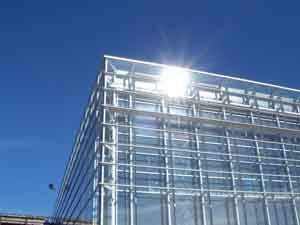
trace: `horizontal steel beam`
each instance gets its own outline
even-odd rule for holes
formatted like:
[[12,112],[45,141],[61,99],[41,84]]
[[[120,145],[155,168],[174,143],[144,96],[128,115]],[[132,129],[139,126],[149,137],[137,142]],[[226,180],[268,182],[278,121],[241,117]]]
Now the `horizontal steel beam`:
[[277,134],[281,134],[286,133],[292,136],[299,136],[300,134],[300,130],[284,128],[266,126],[262,125],[250,124],[237,122],[233,121],[229,121],[218,119],[213,119],[201,117],[197,117],[177,115],[168,113],[155,112],[151,112],[143,110],[124,108],[126,107],[120,107],[108,104],[102,106],[113,112],[125,113],[131,115],[137,115],[148,116],[167,119],[172,119],[176,120],[192,122],[196,124],[203,123],[220,126],[223,126],[231,128],[251,129],[251,130],[267,132]]

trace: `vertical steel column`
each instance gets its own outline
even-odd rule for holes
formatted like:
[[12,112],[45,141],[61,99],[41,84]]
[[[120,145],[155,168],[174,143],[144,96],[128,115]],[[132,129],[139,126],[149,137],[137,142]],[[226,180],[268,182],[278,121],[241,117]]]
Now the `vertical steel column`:
[[[98,221],[99,206],[98,201],[99,203],[99,187],[98,189],[99,181],[99,172],[98,165],[100,160],[99,145],[99,139],[98,134],[96,134],[96,138],[94,148],[95,159],[94,160],[94,170],[96,170],[93,182],[93,189],[94,193],[93,200],[92,219],[93,225],[97,225],[99,220]],[[95,113],[98,114],[98,111]],[[98,122],[96,118],[97,124]],[[97,114],[96,117],[97,119]],[[97,130],[96,131],[97,133]]]
[[[133,140],[133,136],[132,119],[130,115],[128,115],[129,129],[129,157],[130,171],[129,178],[130,186],[129,213],[130,213],[129,218],[129,223],[130,225],[134,225],[135,224],[134,217],[135,202],[134,189],[134,174],[133,163],[134,155]],[[131,73],[128,79],[129,79],[128,83],[129,87],[129,90],[133,91],[135,90],[134,83],[132,79],[132,73]],[[133,105],[133,98],[132,94],[129,94],[129,107],[131,110],[134,106]]]
[[95,156],[94,163],[94,170],[96,170],[93,183],[93,188],[94,192],[93,203],[92,221],[93,225],[98,225],[99,221],[99,211],[100,213],[99,206],[99,199],[100,195],[99,190],[99,184],[100,178],[99,163],[101,160],[101,156],[99,151],[100,143],[100,137],[101,121],[99,121],[100,115],[100,111],[97,105],[97,104],[101,103],[101,97],[99,88],[101,84],[101,72],[97,77],[97,81],[95,91],[95,96],[96,100],[94,100],[95,102],[96,107],[95,108],[95,112],[91,113],[95,113],[96,121],[96,131],[95,129],[96,135],[94,152]]
[[[167,194],[167,213],[168,213],[167,217],[168,221],[167,220],[168,225],[172,225],[172,220],[171,201],[170,188],[170,181],[168,165],[169,165],[168,154],[168,132],[165,130],[167,129],[166,124],[166,120],[164,119],[162,119],[163,127],[163,141],[164,153],[165,171],[165,178]],[[161,102],[161,112],[163,113],[167,113],[167,110],[165,105],[165,101],[164,97],[162,97]]]
[[[292,198],[293,211],[296,224],[297,225],[299,225],[299,220],[297,208],[295,199],[293,186],[291,177],[290,172],[289,163],[287,158],[287,154],[284,142],[282,135],[279,135],[280,137],[281,146],[282,148],[285,165],[285,167],[288,179],[288,183]],[[281,127],[279,117],[278,119],[278,115],[276,115],[276,121],[277,125],[279,128]]]
[[[117,117],[117,113],[113,111],[111,120],[114,125],[112,127],[112,144],[113,142],[112,149],[112,153],[111,151],[112,157],[112,182],[111,180],[112,186],[111,188],[112,192],[112,221],[111,225],[117,225],[118,223],[118,197],[117,193],[118,189],[118,142],[118,129],[117,122],[118,124]],[[113,91],[112,96],[112,102],[113,106],[117,106],[118,105],[118,101],[116,91]],[[113,81],[114,82],[115,80],[115,76],[114,74]]]
[[[234,173],[234,169],[232,157],[231,146],[228,129],[226,127],[224,128],[225,132],[227,148],[229,163],[230,170],[231,174],[231,182],[233,190],[234,196],[234,210],[236,218],[236,224],[239,225],[240,225],[240,218],[238,204],[237,194],[235,178]],[[227,116],[225,107],[222,108],[223,114],[223,118],[226,122],[227,119]]]
[[[200,149],[199,136],[198,132],[199,133],[198,129],[195,125],[194,127],[195,139],[196,143],[197,157],[197,164],[199,172],[199,181],[198,179],[199,184],[200,194],[201,194],[200,199],[202,216],[201,221],[202,219],[202,225],[206,225],[207,224],[206,219],[206,212],[205,203],[204,188],[202,171],[201,158]],[[192,111],[193,117],[197,117],[197,114],[196,105],[194,102],[192,106]],[[199,93],[197,90],[196,99],[199,100]]]
[[[263,174],[263,170],[261,156],[259,147],[257,139],[257,136],[254,132],[254,137],[256,153],[259,167],[259,170],[261,182],[261,187],[263,192],[263,196],[265,209],[267,224],[267,225],[271,225],[270,218],[270,216],[268,204],[265,187],[264,177]],[[255,124],[253,113],[254,112],[250,112],[251,119],[251,123],[254,124]]]
[[[100,202],[100,225],[104,225],[104,209],[105,189],[104,185],[105,179],[105,170],[106,172],[105,163],[105,145],[102,143],[105,143],[106,129],[106,127],[102,124],[101,124],[102,128],[102,137],[101,160],[101,173],[100,171],[101,183]],[[102,91],[103,91],[103,105],[106,105],[107,92],[104,90],[107,86],[107,78],[104,72],[103,75],[103,89],[99,89]],[[105,123],[106,122],[106,118],[107,108],[106,110],[103,106],[103,112],[102,119],[101,123]]]

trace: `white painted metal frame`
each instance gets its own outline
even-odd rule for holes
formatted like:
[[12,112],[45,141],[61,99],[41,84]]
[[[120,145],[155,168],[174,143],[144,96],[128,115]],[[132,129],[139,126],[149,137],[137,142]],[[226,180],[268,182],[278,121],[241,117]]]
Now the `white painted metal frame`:
[[[162,213],[166,213],[166,220],[162,220],[162,225],[176,225],[176,218],[181,211],[176,210],[176,196],[191,196],[199,201],[199,208],[194,206],[193,210],[201,210],[201,218],[193,219],[203,225],[211,225],[210,218],[216,215],[211,198],[229,199],[233,201],[233,217],[235,225],[243,225],[243,214],[248,213],[238,205],[240,200],[246,202],[251,199],[261,199],[264,205],[263,209],[267,225],[272,225],[271,203],[275,199],[291,202],[294,221],[293,225],[299,225],[299,211],[300,190],[295,190],[300,174],[291,174],[291,168],[300,168],[300,159],[288,157],[291,152],[300,154],[300,140],[296,143],[289,141],[300,137],[300,90],[202,71],[187,69],[189,73],[199,76],[203,75],[225,81],[240,82],[248,85],[252,88],[237,91],[221,81],[213,85],[202,82],[192,82],[189,88],[192,94],[175,99],[162,94],[156,90],[137,90],[135,81],[157,83],[160,77],[135,71],[135,65],[164,68],[168,65],[140,61],[104,55],[104,72],[98,78],[96,90],[100,91],[96,113],[98,129],[91,157],[94,161],[91,181],[79,176],[79,169],[85,166],[82,158],[86,154],[82,146],[88,138],[87,130],[90,113],[85,114],[61,187],[54,212],[55,222],[67,224],[83,224],[80,220],[88,202],[92,202],[91,223],[104,225],[139,225],[138,195],[153,195],[160,196]],[[123,210],[120,205],[119,193],[125,193],[129,195],[128,208],[128,224],[119,220],[120,210]],[[137,185],[136,174],[146,176],[161,177],[165,180],[158,185]],[[160,128],[152,128],[134,125],[134,118],[139,116],[155,118]],[[145,163],[140,165],[134,161],[137,156],[160,156],[163,160],[163,164],[159,166]],[[154,111],[138,108],[136,99],[145,103],[147,99],[157,99],[160,110]],[[195,186],[181,187],[173,180],[177,177],[193,178],[197,181]],[[288,190],[276,191],[268,190],[267,182],[287,183]],[[206,186],[213,179],[219,181],[230,181],[231,189]],[[236,166],[242,163],[258,166],[258,172],[240,172]],[[260,190],[244,190],[239,185],[239,179],[254,185],[255,181],[260,184]],[[83,198],[84,193],[76,197],[83,185],[88,186],[91,182],[93,189],[91,197]],[[221,162],[228,165],[228,170],[209,169],[203,164]],[[174,162],[181,159],[196,162],[195,167],[179,168]],[[137,138],[161,140],[162,146],[136,143]],[[269,166],[284,168],[285,174],[278,174],[263,171]],[[208,134],[203,130],[205,126],[217,127],[223,134]],[[189,125],[189,130],[175,130],[169,126],[173,123]],[[171,145],[175,141],[187,142],[195,147],[182,148]],[[246,138],[236,137],[232,131],[239,130],[252,134]],[[114,65],[112,61],[128,64],[128,71],[118,71],[118,65]],[[186,110],[186,114],[170,112],[173,104]],[[264,151],[282,152],[282,156],[278,158],[264,155]],[[214,99],[207,99],[199,94],[206,91],[216,94]],[[136,130],[161,133],[159,136],[137,134]],[[120,96],[127,96],[127,106],[119,106]],[[236,148],[246,150],[254,150],[254,155],[236,152]],[[264,134],[279,137],[279,140],[264,140]],[[120,174],[128,174],[128,183],[121,183]],[[225,149],[224,152],[206,149],[205,145]],[[113,86],[117,79],[124,79],[123,87]],[[189,135],[192,139],[188,140],[172,137],[176,135]],[[255,87],[270,89],[266,94],[256,91]],[[128,153],[128,161],[122,162],[119,156]],[[254,143],[253,146],[234,143],[244,141]],[[119,137],[128,137],[128,143],[123,143]],[[291,93],[294,97],[281,96],[281,93]],[[137,149],[149,149],[148,153],[136,151]],[[273,145],[282,147],[260,147],[264,145]],[[234,97],[238,98],[242,102],[234,102]],[[206,141],[210,138],[223,141]],[[128,128],[128,132],[123,132],[121,128]],[[291,146],[298,150],[290,150]],[[76,204],[71,202],[76,198]],[[185,153],[190,155],[179,156]],[[163,172],[154,172],[156,169]],[[113,71],[108,70],[111,66]],[[230,213],[226,212],[228,218]]]

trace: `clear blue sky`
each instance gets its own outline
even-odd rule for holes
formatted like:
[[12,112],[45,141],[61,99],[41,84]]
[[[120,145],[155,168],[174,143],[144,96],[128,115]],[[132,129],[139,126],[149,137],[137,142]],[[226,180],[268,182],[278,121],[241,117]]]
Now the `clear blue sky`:
[[97,68],[103,54],[108,54],[151,61],[164,62],[174,64],[190,65],[194,68],[227,74],[238,74],[245,78],[299,88],[300,84],[300,70],[299,63],[300,55],[299,2],[295,1],[206,1],[202,0],[160,1],[153,0],[125,1],[101,0],[93,1],[72,1],[10,0],[0,2],[0,147],[0,212],[7,212],[46,215],[51,213],[56,194],[47,190],[47,184],[51,182],[59,184],[89,92],[95,78]]

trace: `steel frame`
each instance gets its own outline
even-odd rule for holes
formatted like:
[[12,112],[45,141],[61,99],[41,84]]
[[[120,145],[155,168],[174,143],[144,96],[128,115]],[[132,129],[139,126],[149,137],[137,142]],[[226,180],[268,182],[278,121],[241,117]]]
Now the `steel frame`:
[[[186,69],[193,77],[187,95],[176,99],[161,94],[157,88],[146,90],[139,89],[137,82],[152,83],[156,88],[160,75],[137,70],[138,66],[152,67],[159,70],[168,66],[159,64],[110,56],[105,55],[104,60],[104,69],[97,78],[97,84],[92,94],[67,167],[54,212],[55,222],[59,223],[74,224],[80,220],[87,220],[94,224],[129,225],[138,225],[138,216],[142,206],[138,203],[139,196],[159,195],[162,218],[161,225],[176,225],[177,218],[182,212],[176,208],[176,200],[178,196],[191,196],[199,206],[193,205],[193,211],[201,210],[192,217],[193,224],[212,225],[217,212],[213,210],[215,198],[221,199],[232,211],[232,216],[227,210],[225,217],[238,225],[244,225],[244,220],[248,221],[245,205],[252,199],[259,199],[263,201],[263,213],[266,225],[273,225],[274,214],[271,210],[275,201],[283,201],[292,205],[292,225],[299,225],[300,189],[297,185],[300,180],[300,175],[290,171],[300,171],[300,97],[299,90],[206,72]],[[82,156],[90,158],[93,166],[92,173],[87,170],[88,179],[77,171],[81,168],[85,168]],[[136,175],[161,178],[157,185],[150,184],[141,185]],[[143,124],[135,124],[138,117],[153,118],[158,127],[150,128]],[[119,193],[128,193],[127,209],[120,205]],[[158,166],[145,161],[147,157],[157,157],[162,159]],[[201,76],[212,77],[218,81],[214,84],[201,80]],[[185,180],[192,179],[191,187],[176,182],[179,178]],[[90,124],[92,114],[96,114],[97,128],[93,129]],[[137,139],[157,141],[162,144],[137,143]],[[181,168],[175,163],[184,161],[196,163]],[[210,164],[220,163],[223,169],[211,169],[206,166]],[[229,82],[249,85],[249,89],[240,89]],[[90,141],[94,147],[93,154],[85,151]],[[128,221],[121,221],[119,217],[120,211],[128,217]],[[176,146],[175,142],[185,143],[187,147],[183,148]],[[276,173],[273,168],[284,169],[284,173]],[[89,190],[90,185],[92,190],[86,198],[84,190]],[[241,132],[245,137],[236,136],[235,132]],[[244,168],[245,172],[240,169],[248,164],[252,169]],[[299,158],[291,158],[292,154],[299,154]],[[143,159],[143,163],[137,163],[137,157]],[[221,187],[215,186],[214,182],[221,182]],[[146,105],[157,108],[149,111]],[[96,133],[89,141],[90,132]],[[211,131],[206,127],[212,127],[217,133]],[[180,113],[176,113],[176,108],[181,109]],[[187,131],[180,126],[188,126]],[[139,134],[138,131],[151,134]],[[236,144],[236,142],[245,142],[245,144]],[[141,109],[138,104],[145,105]],[[180,135],[184,138],[174,138]],[[243,201],[243,208],[239,205]],[[121,100],[125,105],[121,105]]]

